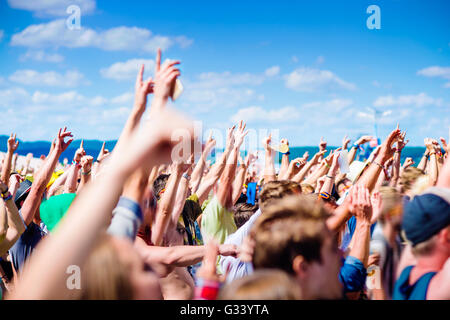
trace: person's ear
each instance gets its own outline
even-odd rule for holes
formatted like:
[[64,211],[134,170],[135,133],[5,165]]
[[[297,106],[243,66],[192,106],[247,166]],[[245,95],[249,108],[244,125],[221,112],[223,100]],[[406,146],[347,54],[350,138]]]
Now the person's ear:
[[299,255],[295,257],[292,263],[292,268],[296,275],[301,278],[305,278],[307,276],[308,270],[308,264],[304,257],[300,255]]

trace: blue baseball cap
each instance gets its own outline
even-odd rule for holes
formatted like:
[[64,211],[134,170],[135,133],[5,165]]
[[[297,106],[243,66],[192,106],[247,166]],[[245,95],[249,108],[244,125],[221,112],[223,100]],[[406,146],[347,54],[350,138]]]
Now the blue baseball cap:
[[416,196],[405,204],[403,218],[403,222],[402,226],[407,238],[412,244],[414,246],[429,239],[443,229],[450,225],[450,189],[437,187],[431,187],[421,194]]

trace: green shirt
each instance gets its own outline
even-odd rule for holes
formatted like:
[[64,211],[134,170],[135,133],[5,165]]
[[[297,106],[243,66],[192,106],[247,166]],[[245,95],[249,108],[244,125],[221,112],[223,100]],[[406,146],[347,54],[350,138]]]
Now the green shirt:
[[201,224],[201,231],[203,240],[206,245],[209,239],[213,238],[221,244],[223,244],[228,235],[234,233],[237,229],[236,225],[234,221],[233,213],[222,206],[219,202],[216,196],[214,196],[205,208],[202,215]]

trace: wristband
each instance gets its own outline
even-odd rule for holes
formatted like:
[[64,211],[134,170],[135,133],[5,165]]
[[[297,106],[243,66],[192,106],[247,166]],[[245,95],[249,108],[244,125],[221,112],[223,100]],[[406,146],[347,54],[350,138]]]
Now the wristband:
[[89,172],[83,172],[82,170],[81,175],[84,175],[85,176],[90,174],[91,172],[91,170],[87,171]]
[[332,176],[326,175],[326,178],[334,179],[336,177]]
[[2,197],[6,194],[7,194],[9,190],[7,187],[6,191],[2,192],[1,191]]
[[5,202],[11,199],[12,199],[12,194],[10,192],[6,192],[8,193],[6,197],[5,194],[2,194],[2,198]]
[[319,198],[328,199],[332,196],[327,192],[322,192],[319,194]]
[[430,156],[434,154],[435,156],[436,154],[435,150],[434,152],[430,152],[429,155]]
[[356,148],[357,150],[359,148],[359,144],[355,143],[354,143],[352,147]]
[[186,173],[183,173],[182,177],[183,177],[189,181],[191,177]]
[[372,162],[372,163],[377,165],[378,166],[383,170],[385,169],[384,166],[383,166],[377,162],[375,161]]

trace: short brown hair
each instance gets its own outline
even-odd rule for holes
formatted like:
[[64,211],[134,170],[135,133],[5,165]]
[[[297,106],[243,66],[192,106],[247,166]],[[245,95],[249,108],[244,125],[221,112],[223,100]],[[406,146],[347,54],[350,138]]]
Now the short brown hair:
[[259,196],[259,206],[262,210],[274,200],[276,199],[280,199],[288,195],[298,194],[302,193],[302,189],[300,185],[296,182],[287,180],[282,180],[278,181],[271,181],[263,185],[263,189]]
[[424,171],[418,168],[414,167],[408,167],[401,174],[399,183],[402,189],[402,192],[406,192],[412,189],[412,187],[417,179],[425,174]]
[[301,300],[301,292],[299,284],[289,275],[281,270],[267,269],[254,271],[254,273],[245,277],[235,280],[221,289],[219,296],[219,300]]
[[251,216],[258,210],[258,206],[257,204],[253,205],[248,203],[238,203],[233,207],[234,219],[237,228],[239,228],[248,221]]
[[326,229],[325,220],[329,215],[324,207],[322,202],[316,198],[301,195],[297,196],[290,196],[280,200],[274,201],[265,209],[264,214],[258,218],[251,232],[251,235],[255,241],[255,247],[253,255],[253,264],[256,269],[265,268],[276,268],[281,269],[290,274],[295,274],[292,268],[292,262],[296,256],[301,255],[308,261],[321,261],[321,249],[325,239],[324,229]]

